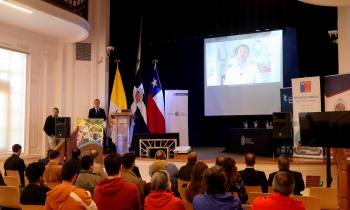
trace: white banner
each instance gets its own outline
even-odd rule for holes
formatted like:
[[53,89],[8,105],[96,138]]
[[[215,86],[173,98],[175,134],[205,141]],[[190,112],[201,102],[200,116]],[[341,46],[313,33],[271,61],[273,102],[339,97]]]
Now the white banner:
[[292,79],[292,84],[293,106],[293,119],[294,141],[294,156],[299,157],[303,157],[322,158],[323,156],[322,148],[308,147],[302,147],[300,144],[300,136],[299,117],[299,113],[304,112],[321,112],[321,102],[320,83],[320,79],[317,75],[317,77],[312,77],[300,78]]
[[180,146],[189,146],[188,133],[188,90],[165,90],[165,115],[166,133],[179,133],[180,143],[179,141]]

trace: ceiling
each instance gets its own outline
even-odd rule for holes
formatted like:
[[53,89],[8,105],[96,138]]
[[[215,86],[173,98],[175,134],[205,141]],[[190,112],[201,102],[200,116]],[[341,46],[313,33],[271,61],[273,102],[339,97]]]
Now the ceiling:
[[[90,25],[86,20],[79,16],[52,5],[40,0],[0,0],[0,22],[13,26],[25,29],[40,34],[58,39],[59,41],[71,43],[82,41],[88,37],[90,29]],[[13,4],[17,5],[28,10],[27,12],[6,5],[7,2]],[[5,4],[1,3],[1,2],[5,2]]]

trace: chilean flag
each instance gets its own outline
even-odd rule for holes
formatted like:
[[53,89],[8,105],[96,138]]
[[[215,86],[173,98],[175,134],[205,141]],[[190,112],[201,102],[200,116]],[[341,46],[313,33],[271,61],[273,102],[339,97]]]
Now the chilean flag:
[[160,81],[159,78],[155,61],[154,68],[152,74],[152,81],[150,84],[149,92],[147,100],[147,123],[150,133],[165,133],[165,127],[164,106],[164,99]]

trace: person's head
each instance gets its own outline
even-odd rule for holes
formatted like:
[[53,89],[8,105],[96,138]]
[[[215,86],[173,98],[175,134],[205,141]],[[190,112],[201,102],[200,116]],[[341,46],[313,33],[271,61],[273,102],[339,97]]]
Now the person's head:
[[75,184],[75,182],[80,171],[80,166],[75,163],[76,162],[71,161],[67,161],[63,166],[61,172],[61,177],[63,181],[72,182],[70,183]]
[[81,152],[79,148],[76,147],[72,149],[72,158],[75,159],[79,159]]
[[52,109],[52,117],[58,117],[59,111],[59,109],[55,107],[55,108]]
[[94,99],[94,106],[95,108],[99,108],[100,104],[100,100],[98,99]]
[[131,153],[127,153],[123,155],[122,158],[122,162],[123,168],[128,170],[132,170],[135,164],[135,154]]
[[93,159],[90,155],[86,155],[82,157],[81,160],[81,168],[84,170],[88,170],[92,171],[93,169]]
[[245,162],[247,166],[254,166],[255,164],[255,154],[251,153],[246,153],[245,158]]
[[171,191],[171,184],[170,177],[167,171],[165,170],[161,170],[154,173],[153,173],[151,181],[151,189],[152,191],[159,190]]
[[104,164],[106,171],[109,177],[110,176],[115,176],[119,175],[122,159],[119,154],[109,154],[104,160]]
[[61,153],[57,150],[52,150],[49,154],[49,160],[52,161],[53,160],[57,160],[59,158],[60,154]]
[[21,149],[22,149],[21,145],[17,144],[14,144],[12,147],[12,151],[13,153],[18,155],[18,157],[21,153]]
[[188,163],[193,164],[195,164],[197,161],[197,153],[195,152],[190,152],[188,155]]
[[232,176],[236,174],[237,173],[237,169],[235,160],[233,158],[229,157],[227,158],[226,158],[224,162],[222,167],[227,175],[228,176]]
[[235,50],[235,55],[237,59],[238,62],[242,64],[246,63],[247,59],[249,55],[249,49],[248,45],[244,44],[240,44],[242,45],[237,46]]
[[285,171],[289,170],[290,166],[289,158],[285,156],[280,156],[278,159],[278,167],[280,171]]
[[162,150],[158,150],[155,154],[155,159],[160,160],[166,160],[166,153]]
[[216,157],[216,160],[215,165],[218,166],[222,167],[225,160],[226,159],[225,156],[221,155],[220,155]]
[[281,171],[277,172],[273,179],[272,186],[275,192],[277,192],[285,196],[288,196],[293,193],[295,184],[295,181],[293,176],[291,173],[284,171]]
[[41,182],[43,178],[43,174],[45,169],[45,165],[41,163],[35,162],[28,165],[25,171],[25,174],[28,179],[29,183],[33,184]]
[[98,154],[99,154],[97,150],[91,150],[90,153],[92,158],[95,159],[97,158]]
[[214,166],[212,167],[207,169],[204,173],[204,184],[205,192],[208,194],[221,194],[225,192],[225,187],[227,179],[224,173],[219,166]]
[[49,158],[50,152],[54,150],[52,149],[48,149],[47,152],[46,157]]
[[203,174],[206,169],[208,169],[208,167],[206,163],[202,162],[197,162],[193,168],[191,175],[191,184],[198,182],[202,183],[203,179]]

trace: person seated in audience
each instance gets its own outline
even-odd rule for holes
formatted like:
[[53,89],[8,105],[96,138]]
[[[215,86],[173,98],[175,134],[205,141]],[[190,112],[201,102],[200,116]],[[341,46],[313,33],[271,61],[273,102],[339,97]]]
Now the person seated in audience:
[[222,167],[225,160],[226,159],[225,156],[221,155],[220,155],[216,157],[216,160],[215,165],[221,167]]
[[239,198],[242,203],[245,204],[248,199],[248,196],[246,190],[244,186],[244,183],[239,173],[238,173],[236,165],[235,160],[229,157],[230,158],[226,158],[223,164],[222,168],[226,176],[227,180],[226,187],[226,191],[231,192],[237,192]]
[[[301,190],[302,192],[305,188],[304,179],[303,181],[302,174],[299,172],[290,170],[290,162],[288,157],[284,156],[280,156],[278,159],[278,165],[279,171],[285,171],[291,173],[293,176],[295,181],[294,194],[295,195],[301,195]],[[268,181],[268,186],[272,186],[272,182],[274,177],[277,172],[272,172],[274,173],[269,174]]]
[[0,169],[0,186],[6,186],[6,185],[3,178],[1,171]]
[[165,170],[169,173],[172,185],[172,190],[175,194],[177,196],[179,195],[177,187],[177,178],[179,170],[178,169],[175,164],[171,163],[169,163],[165,160],[167,159],[165,152],[162,150],[158,150],[155,154],[156,162],[155,160],[149,168],[149,173],[152,178],[153,173],[159,170],[163,170],[165,166]]
[[51,190],[46,186],[46,182],[44,178],[43,179],[43,174],[45,169],[45,165],[41,163],[37,162],[33,163],[29,164],[25,171],[25,174],[28,179],[29,183],[30,184],[26,185],[20,197],[20,203],[24,205],[45,205],[46,197],[47,192]]
[[218,166],[214,166],[208,169],[204,173],[204,185],[205,193],[194,196],[193,201],[193,210],[219,210],[223,209],[238,210],[243,210],[241,203],[239,199],[234,197],[232,193],[226,191],[226,182],[227,180],[225,174],[222,169]]
[[290,173],[285,171],[277,172],[273,179],[272,188],[273,186],[274,193],[267,197],[261,196],[255,198],[252,204],[252,209],[257,210],[305,210],[303,202],[294,200],[290,195],[293,193],[295,182],[293,175]]
[[93,158],[90,156],[92,155],[86,155],[82,157],[81,162],[81,170],[76,181],[75,185],[80,188],[82,188],[89,191],[91,193],[93,193],[93,191],[98,182],[102,181],[101,180],[101,176],[97,175],[93,173]]
[[81,163],[80,160],[81,150],[79,148],[75,147],[76,148],[73,148],[71,153],[72,157],[70,160],[67,161],[72,162],[76,164],[79,168],[80,171],[81,167]]
[[93,210],[97,210],[96,203],[92,200],[90,192],[83,189],[79,188],[74,185],[77,179],[80,169],[76,163],[68,161],[63,165],[61,175],[62,179],[62,183],[53,188],[52,190],[47,193],[47,198],[45,204],[45,210],[62,210],[66,209],[73,210],[81,210],[86,209]]
[[54,151],[52,149],[48,149],[46,157],[42,159],[39,159],[38,162],[44,164],[46,166],[49,162],[49,155],[51,151]]
[[246,153],[245,158],[246,168],[243,170],[239,171],[240,174],[245,186],[259,186],[260,184],[263,193],[267,193],[268,191],[267,181],[265,173],[263,171],[259,171],[254,169],[255,161],[255,155],[252,153]]
[[104,164],[108,177],[98,183],[94,190],[94,199],[96,202],[98,209],[105,210],[116,210],[114,209],[123,210],[139,210],[141,206],[140,196],[136,185],[128,182],[121,177],[121,168],[122,158],[117,154],[109,154],[104,160]]
[[93,164],[93,173],[97,174],[97,175],[101,176],[102,179],[104,179],[107,175],[103,169],[102,164],[96,162],[96,158],[97,158],[99,154],[97,150],[91,150],[90,154],[94,161]]
[[196,152],[192,152],[188,154],[188,160],[187,164],[181,167],[178,174],[178,178],[185,181],[190,181],[191,179],[191,174],[194,167],[197,161],[197,154]]
[[151,184],[151,192],[145,199],[144,209],[147,210],[185,210],[184,204],[183,203],[181,199],[174,196],[174,195],[171,191],[171,183],[169,173],[165,170],[161,170],[156,172],[152,175]]
[[22,146],[18,144],[14,144],[12,147],[12,150],[13,154],[8,158],[6,160],[4,164],[5,176],[7,175],[6,172],[6,170],[14,170],[18,171],[20,179],[20,183],[23,188],[25,184],[24,177],[25,165],[24,160],[20,158],[21,150]]
[[185,197],[187,201],[191,202],[193,201],[193,197],[198,194],[202,194],[204,193],[203,174],[206,169],[208,169],[208,165],[203,162],[197,162],[193,168],[193,170],[191,176],[191,180],[185,192]]
[[60,156],[60,152],[56,150],[52,150],[49,155],[49,162],[46,166],[44,173],[44,178],[45,178],[47,182],[60,182],[61,180],[61,173],[62,167],[60,164],[59,160]]
[[137,187],[140,194],[140,199],[143,200],[144,192],[144,185],[145,183],[140,179],[142,178],[137,177],[133,170],[135,163],[135,155],[132,153],[127,153],[122,156],[122,163],[123,169],[121,173],[121,177],[128,182],[136,184]]

